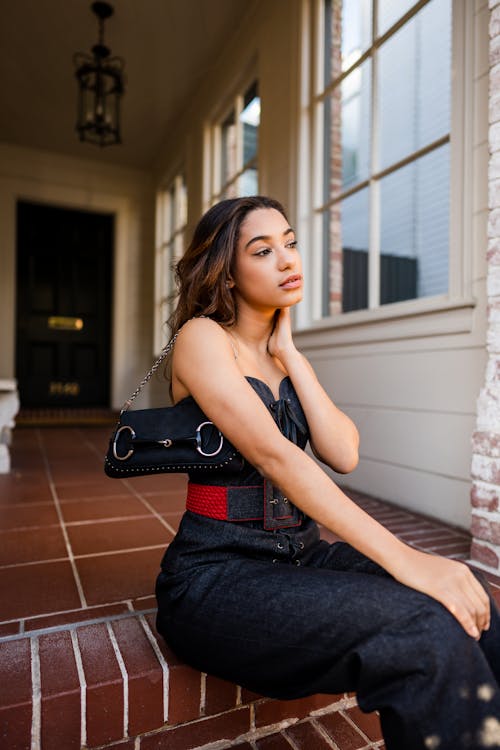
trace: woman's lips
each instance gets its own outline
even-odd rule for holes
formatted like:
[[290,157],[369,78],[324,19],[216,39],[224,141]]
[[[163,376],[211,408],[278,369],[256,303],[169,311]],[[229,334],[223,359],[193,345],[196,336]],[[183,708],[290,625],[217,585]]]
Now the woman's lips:
[[292,289],[299,288],[302,284],[302,276],[298,274],[295,274],[290,276],[281,284],[279,286],[284,289]]

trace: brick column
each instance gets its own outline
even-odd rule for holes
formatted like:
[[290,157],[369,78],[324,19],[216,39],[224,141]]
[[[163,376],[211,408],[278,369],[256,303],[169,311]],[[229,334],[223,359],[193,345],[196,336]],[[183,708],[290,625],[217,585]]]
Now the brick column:
[[487,323],[487,345],[488,359],[484,385],[480,393],[477,408],[477,427],[473,436],[472,483],[471,501],[472,505],[472,529],[473,538],[471,558],[494,572],[500,573],[500,0],[490,0],[489,85],[489,147],[490,153],[488,179],[489,197],[487,295],[488,314]]

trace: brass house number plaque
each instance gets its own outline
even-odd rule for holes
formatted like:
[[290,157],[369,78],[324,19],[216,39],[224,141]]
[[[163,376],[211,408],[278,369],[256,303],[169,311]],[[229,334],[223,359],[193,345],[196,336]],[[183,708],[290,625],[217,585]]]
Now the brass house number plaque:
[[56,395],[71,396],[75,397],[79,395],[80,391],[80,387],[79,383],[75,382],[65,382],[51,381],[49,387],[49,395]]

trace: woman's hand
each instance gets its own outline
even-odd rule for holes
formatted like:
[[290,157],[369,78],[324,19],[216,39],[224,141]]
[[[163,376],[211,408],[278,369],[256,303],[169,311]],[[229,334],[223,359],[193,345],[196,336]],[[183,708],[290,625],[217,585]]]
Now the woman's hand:
[[298,353],[292,338],[291,321],[290,308],[286,307],[276,311],[275,325],[269,339],[267,347],[269,354],[277,358],[286,368],[286,359],[291,355]]
[[421,552],[412,549],[404,566],[393,573],[400,582],[432,597],[441,603],[458,621],[469,635],[478,640],[483,630],[488,630],[490,623],[490,606],[489,599],[483,587],[466,565],[460,562]]

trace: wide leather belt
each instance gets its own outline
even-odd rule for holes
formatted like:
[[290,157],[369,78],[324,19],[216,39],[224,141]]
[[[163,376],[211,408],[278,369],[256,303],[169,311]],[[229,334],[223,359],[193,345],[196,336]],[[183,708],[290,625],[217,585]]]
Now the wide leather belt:
[[265,530],[273,530],[281,528],[287,528],[302,525],[303,513],[287,499],[279,489],[266,480],[262,484],[249,486],[227,486],[205,485],[189,482],[186,504],[186,509],[194,513],[211,518],[233,522],[262,521]]

